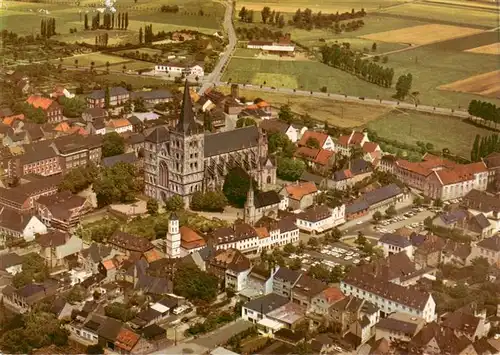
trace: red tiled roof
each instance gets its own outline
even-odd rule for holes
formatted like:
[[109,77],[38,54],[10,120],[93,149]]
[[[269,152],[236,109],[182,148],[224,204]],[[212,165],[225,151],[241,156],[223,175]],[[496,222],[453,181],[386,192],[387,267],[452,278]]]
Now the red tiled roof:
[[372,153],[376,152],[379,147],[380,146],[376,143],[372,142],[365,142],[363,146],[363,151],[366,153]]
[[337,141],[337,144],[344,146],[347,146],[348,144],[350,135],[342,135],[344,136],[340,136]]
[[345,298],[345,296],[341,291],[341,290],[335,287],[329,287],[323,291],[323,295],[324,295],[328,303],[332,304]]
[[303,135],[299,142],[299,146],[306,146],[306,144],[309,138],[313,138],[317,140],[319,143],[320,147],[323,147],[324,144],[328,138],[329,137],[326,133],[308,130],[303,134]]
[[63,132],[68,132],[70,129],[70,127],[68,123],[66,122],[60,122],[54,129],[54,131]]
[[111,120],[108,125],[114,128],[118,128],[125,127],[130,125],[130,122],[126,119],[114,119],[116,120]]
[[269,233],[266,227],[257,227],[255,229],[259,238],[259,239],[263,239],[269,237]]
[[31,95],[27,100],[26,102],[36,108],[40,108],[44,110],[47,110],[54,102],[52,99],[46,98],[39,96],[35,95]]
[[295,200],[300,200],[305,196],[318,191],[317,187],[316,186],[313,182],[300,182],[302,183],[291,184],[286,186],[285,188],[289,196],[289,198],[291,198]]
[[328,164],[330,159],[334,154],[334,152],[328,150],[322,149],[321,149],[317,156],[315,160],[315,163],[322,165],[326,165]]
[[110,270],[116,268],[115,264],[114,263],[113,259],[110,259],[105,261],[104,260],[103,265],[106,270]]
[[361,144],[362,141],[364,137],[364,134],[361,132],[354,132],[354,135],[353,133],[350,141],[349,144],[354,145],[359,144],[357,145]]
[[123,328],[122,328],[116,338],[115,344],[116,346],[129,352],[130,351],[132,350],[139,340],[140,336],[134,332],[130,330]]
[[295,156],[298,157],[308,158],[310,160],[315,160],[320,150],[316,148],[311,148],[304,146],[302,146],[297,149],[295,153]]
[[454,168],[450,169],[445,169],[439,170],[434,172],[438,178],[442,185],[446,185],[458,183],[465,181],[474,179],[474,175],[483,172],[487,172],[487,167],[483,162],[474,163],[465,165],[458,165]]
[[10,126],[17,120],[24,120],[25,117],[24,114],[17,114],[19,115],[14,115],[6,117],[3,118],[3,124]]
[[182,248],[187,249],[187,250],[202,247],[206,245],[206,242],[203,237],[198,234],[198,233],[190,228],[185,226],[181,226],[180,228],[181,240],[181,244]]

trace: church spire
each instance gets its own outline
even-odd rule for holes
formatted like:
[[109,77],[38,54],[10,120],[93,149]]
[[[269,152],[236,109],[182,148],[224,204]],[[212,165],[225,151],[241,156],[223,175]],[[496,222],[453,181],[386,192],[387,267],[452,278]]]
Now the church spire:
[[176,126],[176,131],[181,133],[188,134],[194,133],[198,131],[198,125],[195,120],[195,118],[188,82],[186,79],[185,84],[183,98],[180,115],[178,122]]

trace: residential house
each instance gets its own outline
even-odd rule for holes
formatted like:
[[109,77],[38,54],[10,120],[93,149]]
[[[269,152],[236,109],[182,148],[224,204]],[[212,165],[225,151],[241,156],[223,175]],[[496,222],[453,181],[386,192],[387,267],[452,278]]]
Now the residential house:
[[107,122],[107,127],[111,132],[115,132],[119,134],[121,134],[127,132],[132,132],[133,128],[132,124],[128,120],[124,118],[119,118],[121,119],[113,119]]
[[27,103],[35,108],[39,108],[43,110],[48,123],[54,123],[62,121],[63,119],[62,107],[55,101],[49,98],[45,98],[37,95],[30,95],[26,101]]
[[317,131],[307,130],[303,134],[298,143],[299,147],[302,146],[307,146],[313,148],[316,146],[308,144],[308,142],[315,141],[319,144],[319,148],[331,151],[335,151],[334,143],[331,137],[327,133]]
[[99,119],[103,121],[105,121],[108,117],[108,111],[101,107],[91,107],[93,108],[88,108],[83,111],[82,114],[82,119],[86,122],[94,122]]
[[30,174],[37,174],[43,176],[48,176],[61,173],[62,170],[60,166],[57,153],[50,144],[50,141],[43,141],[23,146],[23,153],[8,160],[8,173],[9,177],[21,177]]
[[112,247],[102,244],[92,243],[89,248],[81,250],[79,257],[79,263],[82,264],[84,270],[88,271],[92,274],[96,274],[99,272],[98,267],[101,262],[109,259],[113,258],[115,254]]
[[259,249],[259,237],[255,229],[247,223],[237,223],[231,227],[224,227],[216,229],[210,234],[209,239],[216,249],[217,250],[235,249],[247,254],[256,253]]
[[282,56],[294,56],[295,46],[288,38],[281,38],[277,41],[279,42],[253,40],[248,42],[247,48],[252,49],[259,49],[264,52],[271,54],[274,54]]
[[312,313],[325,316],[328,316],[329,314],[330,307],[337,302],[342,300],[346,297],[340,290],[339,288],[335,287],[328,287],[313,297],[312,297],[309,311]]
[[50,268],[63,267],[67,267],[67,262],[65,258],[78,253],[83,249],[83,240],[75,235],[71,236],[67,233],[55,230],[52,230],[47,233],[38,237],[36,241],[40,248],[40,254]]
[[500,236],[498,235],[492,237],[483,239],[483,240],[477,243],[472,245],[471,253],[466,264],[470,264],[471,261],[478,257],[482,257],[487,259],[490,264],[500,268]]
[[[17,211],[0,205],[0,232],[4,237],[23,238],[27,241],[31,241],[34,240],[36,234],[43,234],[47,233],[47,228],[36,216],[20,213]],[[0,242],[5,243],[5,239]]]
[[478,240],[489,237],[494,234],[494,227],[486,217],[482,213],[474,215],[466,210],[460,209],[442,213],[433,219],[433,225],[447,229],[453,230],[457,230]]
[[324,291],[329,287],[323,282],[313,278],[306,274],[303,274],[298,280],[295,284],[292,289],[291,297],[291,301],[303,307],[307,310],[312,310],[312,303],[313,299],[317,297]]
[[467,307],[465,307],[444,315],[440,324],[441,328],[447,328],[453,331],[456,336],[460,337],[464,336],[472,342],[474,342],[482,338],[487,337],[491,327],[490,322],[486,320],[486,309],[483,314],[478,314]]
[[375,335],[375,325],[380,321],[380,313],[378,308],[375,304],[363,299],[350,295],[340,300],[332,305],[329,310],[329,317],[330,323],[338,329],[343,338],[354,338],[355,342],[354,346],[357,347],[366,342]]
[[65,326],[71,334],[83,339],[87,342],[93,344],[93,345],[98,344],[99,335],[98,334],[99,329],[106,321],[107,317],[93,313],[82,318],[79,317]]
[[340,136],[335,144],[335,150],[341,154],[345,156],[350,156],[353,149],[361,149],[365,143],[370,142],[367,132],[359,132],[352,130],[351,134],[345,135]]
[[2,290],[2,299],[5,304],[13,308],[19,313],[23,313],[30,312],[35,305],[48,297],[55,295],[58,290],[58,283],[50,279],[41,284],[35,283],[30,283],[17,289],[9,285]]
[[325,205],[315,205],[310,207],[303,212],[296,214],[296,223],[300,230],[313,234],[322,233],[344,223],[345,223],[345,205],[341,205],[332,209]]
[[87,122],[86,130],[92,135],[105,135],[107,132],[106,122],[104,118],[97,118],[92,121]]
[[[108,87],[109,93],[109,103],[110,107],[122,106],[126,102],[130,99],[130,95],[127,89],[120,87]],[[95,90],[90,94],[86,98],[88,108],[105,108],[105,98],[106,94],[104,89],[99,90]]]
[[413,259],[413,255],[414,249],[412,244],[409,239],[401,236],[397,234],[386,233],[377,241],[377,245],[382,249],[384,253],[384,257],[388,257],[389,255],[396,254],[402,252],[406,253],[410,259]]
[[388,208],[388,207],[404,201],[408,196],[400,187],[395,184],[388,184],[390,185],[383,186],[374,190],[369,191],[363,194],[363,196],[346,205],[347,219],[353,219],[365,215],[370,212],[383,211]]
[[271,119],[263,121],[258,126],[263,129],[268,135],[274,133],[283,133],[289,138],[292,143],[295,143],[299,141],[306,130],[307,132],[307,127],[304,126],[302,127],[292,124],[287,123],[278,119]]
[[459,337],[454,334],[453,330],[441,327],[435,322],[430,322],[424,326],[408,344],[408,352],[411,354],[428,354],[432,355],[443,354],[466,355],[474,355],[476,353],[472,344],[466,337]]
[[313,148],[305,146],[301,146],[295,151],[294,156],[295,158],[304,159],[309,166],[317,171],[326,173],[332,168],[335,161],[335,152],[329,150],[318,148]]
[[287,185],[281,189],[279,193],[282,197],[282,205],[279,209],[286,210],[284,209],[299,210],[304,210],[314,204],[314,198],[318,193],[318,189],[314,183],[310,182],[300,182],[296,181],[298,182]]
[[492,187],[495,192],[500,192],[500,152],[493,152],[487,156],[482,159],[486,165],[488,169],[488,184]]
[[299,280],[302,275],[300,272],[292,270],[286,267],[280,267],[274,275],[273,286],[273,293],[291,299],[292,295],[292,290]]
[[435,235],[428,233],[427,235],[423,236],[423,240],[416,245],[411,237],[410,239],[414,248],[413,256],[416,265],[421,268],[432,267],[438,267],[438,266],[442,259],[442,255],[446,244],[445,240]]
[[206,242],[204,238],[198,233],[192,229],[186,226],[180,226],[179,230],[181,237],[181,245],[180,249],[181,257],[188,255],[201,250],[206,247]]
[[35,201],[42,196],[55,194],[58,190],[58,186],[62,180],[62,175],[57,175],[41,178],[35,175],[30,175],[23,178],[18,186],[11,188],[6,188],[0,187],[0,207],[3,206],[14,210],[19,213],[25,213],[32,212],[35,208]]
[[116,231],[108,240],[108,245],[117,250],[129,256],[133,252],[142,254],[154,248],[154,246],[147,238],[129,234],[121,231]]
[[423,328],[426,322],[423,318],[417,317],[403,313],[398,312],[390,314],[387,318],[381,318],[375,326],[375,341],[384,338],[390,342],[402,342],[406,343],[412,340],[415,335]]
[[208,266],[208,271],[218,277],[219,279],[224,280],[226,286],[237,292],[243,289],[246,278],[251,268],[250,260],[242,254],[239,250],[233,249],[229,249],[225,250],[218,250],[215,254],[209,261]]
[[88,136],[83,136],[76,134],[65,136],[53,140],[51,144],[58,155],[60,167],[64,173],[68,172],[70,170],[78,167],[85,166],[91,163],[99,165],[102,155],[102,136],[98,135]]
[[9,273],[10,275],[14,275],[22,271],[22,267],[23,259],[22,257],[15,253],[11,252],[12,253],[1,254],[0,257],[0,270]]
[[484,191],[474,189],[467,193],[464,197],[460,204],[464,207],[468,209],[468,212],[474,215],[483,214],[488,220],[492,226],[494,233],[500,231],[500,201],[499,197]]
[[450,264],[459,267],[463,267],[476,256],[471,257],[472,249],[470,243],[461,243],[451,240],[446,240],[445,245],[441,253],[441,262],[444,264]]
[[156,302],[145,309],[138,313],[135,319],[131,321],[133,328],[136,329],[143,328],[153,324],[157,324],[164,321],[170,314],[171,310],[168,306],[166,306],[160,302]]
[[132,131],[138,133],[143,131],[144,129],[144,125],[143,121],[136,116],[134,115],[130,116],[127,119],[132,126]]
[[123,326],[122,322],[119,321],[113,318],[107,317],[97,330],[98,338],[98,344],[104,348],[108,348],[115,351],[115,343],[120,332]]
[[299,229],[295,223],[295,216],[286,216],[278,220],[273,219],[269,217],[263,217],[258,221],[254,225],[256,231],[259,238],[258,243],[258,252],[265,250],[271,250],[276,246],[283,246],[290,243],[295,244],[299,242]]
[[377,143],[373,142],[365,142],[362,147],[363,154],[363,159],[371,163],[375,166],[377,166],[382,156],[382,151],[380,147]]
[[371,176],[373,171],[373,168],[371,163],[363,159],[357,159],[349,161],[349,165],[347,169],[335,171],[332,177],[333,185],[332,187],[339,190],[344,190],[349,187],[351,187],[367,178]]
[[58,320],[62,320],[67,321],[71,320],[71,316],[74,309],[74,307],[63,298],[61,297],[57,297],[52,303],[52,305],[50,309],[50,312],[55,315]]
[[80,218],[94,208],[89,198],[82,197],[77,195],[73,195],[70,191],[63,191],[49,196],[41,196],[35,203],[35,207],[40,220],[48,227],[50,227],[64,231],[68,231],[78,226],[80,222]]
[[247,276],[244,284],[244,288],[239,292],[239,297],[245,301],[249,301],[255,298],[272,293],[273,291],[273,286],[274,276],[279,269],[279,265],[271,269],[262,264],[258,264],[253,266],[250,272]]

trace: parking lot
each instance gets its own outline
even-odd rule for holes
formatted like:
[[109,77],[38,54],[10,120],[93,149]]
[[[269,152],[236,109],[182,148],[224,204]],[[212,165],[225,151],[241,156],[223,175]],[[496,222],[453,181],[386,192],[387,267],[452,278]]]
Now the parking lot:
[[434,208],[414,207],[413,209],[401,215],[379,222],[379,224],[373,227],[374,230],[382,235],[388,233],[395,233],[397,229],[405,227],[414,230],[415,232],[419,232],[424,229],[424,222],[425,218],[434,216],[434,215],[442,210],[438,208]]

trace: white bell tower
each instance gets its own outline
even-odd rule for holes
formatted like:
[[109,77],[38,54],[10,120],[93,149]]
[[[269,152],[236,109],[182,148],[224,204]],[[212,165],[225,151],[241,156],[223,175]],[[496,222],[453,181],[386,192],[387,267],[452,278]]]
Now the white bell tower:
[[181,237],[179,229],[179,220],[176,214],[172,213],[170,217],[166,239],[166,253],[167,257],[172,258],[179,258],[180,256]]

